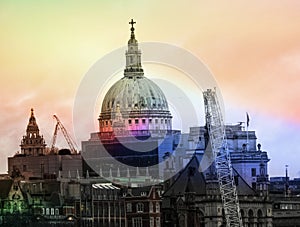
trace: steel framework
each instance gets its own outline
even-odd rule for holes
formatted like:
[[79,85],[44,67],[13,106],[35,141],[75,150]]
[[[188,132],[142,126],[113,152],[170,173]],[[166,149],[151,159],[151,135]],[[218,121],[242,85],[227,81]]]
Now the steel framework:
[[75,143],[71,138],[68,133],[67,131],[59,119],[56,115],[53,115],[53,116],[57,122],[55,126],[54,135],[53,133],[52,143],[51,147],[50,152],[54,152],[56,142],[57,134],[59,129],[61,130],[63,134],[65,139],[69,146],[72,154],[77,154],[77,150],[76,150],[74,145]]
[[216,90],[208,89],[202,93],[204,98],[206,120],[210,142],[215,163],[222,200],[226,221],[226,227],[243,227],[239,204],[234,178],[233,171],[230,159],[230,155],[228,151],[227,146],[225,135],[225,126],[219,102],[216,94]]

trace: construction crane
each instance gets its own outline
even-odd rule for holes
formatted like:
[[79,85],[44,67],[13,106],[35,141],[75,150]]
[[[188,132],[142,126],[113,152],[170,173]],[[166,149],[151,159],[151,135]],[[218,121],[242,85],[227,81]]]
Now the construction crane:
[[63,134],[65,139],[69,146],[71,151],[71,154],[77,154],[77,150],[76,150],[74,145],[75,143],[71,138],[67,131],[59,119],[56,115],[53,115],[54,118],[57,122],[55,126],[54,132],[52,140],[52,144],[51,146],[50,153],[54,153],[55,146],[56,142],[57,136],[58,131],[61,130]]
[[223,206],[226,220],[226,227],[243,227],[237,192],[235,185],[233,171],[230,159],[230,155],[227,147],[224,122],[221,110],[220,105],[217,98],[216,90],[208,89],[203,92],[206,120],[210,142],[215,163]]

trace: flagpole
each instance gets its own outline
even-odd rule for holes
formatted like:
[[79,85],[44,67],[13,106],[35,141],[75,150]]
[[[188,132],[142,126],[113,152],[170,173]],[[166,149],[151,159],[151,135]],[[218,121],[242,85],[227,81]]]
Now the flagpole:
[[248,124],[247,126],[247,133],[246,131],[247,139],[247,143],[246,141],[247,145],[247,151],[249,151],[249,144],[248,131]]
[[246,123],[246,127],[247,125],[246,130],[247,130],[246,133],[246,147],[247,149],[245,150],[249,151],[249,141],[248,132],[249,120],[249,116],[247,112],[246,113],[246,119],[247,117],[246,121],[247,119]]

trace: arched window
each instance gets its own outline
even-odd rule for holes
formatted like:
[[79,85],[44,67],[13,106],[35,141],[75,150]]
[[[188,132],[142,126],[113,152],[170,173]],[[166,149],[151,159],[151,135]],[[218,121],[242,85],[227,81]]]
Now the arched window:
[[263,214],[260,208],[257,212],[257,216],[258,220],[257,227],[262,227],[264,222],[263,218]]
[[127,203],[126,208],[127,213],[128,212],[132,212],[132,204],[131,203]]
[[243,224],[245,224],[245,214],[243,209],[240,210]]
[[160,206],[159,202],[156,202],[156,208],[155,212],[158,213],[160,212]]
[[180,215],[178,218],[179,226],[185,226],[185,219],[184,215]]
[[205,221],[203,212],[199,210],[197,210],[197,217],[198,221],[197,219],[198,223],[196,223],[200,225],[198,226],[204,226]]
[[153,203],[151,201],[149,204],[149,213],[152,213],[153,211]]
[[154,227],[154,217],[150,217],[150,227]]
[[242,218],[244,218],[244,210],[242,208],[241,211],[240,210]]
[[143,203],[138,203],[136,206],[137,213],[138,211],[139,213],[144,211],[144,204]]
[[249,209],[248,214],[249,223],[249,227],[254,227],[254,214],[252,209]]
[[222,227],[227,226],[225,214],[224,208],[222,208],[222,216],[223,222],[221,226]]
[[161,225],[160,221],[160,217],[156,217],[156,227],[160,227],[160,223]]

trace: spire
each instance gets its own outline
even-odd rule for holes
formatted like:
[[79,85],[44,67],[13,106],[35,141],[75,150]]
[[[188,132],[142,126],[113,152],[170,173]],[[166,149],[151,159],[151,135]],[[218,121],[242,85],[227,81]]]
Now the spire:
[[286,172],[285,181],[285,196],[288,196],[289,194],[289,184],[288,169],[288,165],[285,165],[285,174]]
[[31,117],[34,117],[34,110],[35,109],[31,108]]
[[261,196],[264,195],[268,195],[269,183],[267,172],[265,160],[264,162],[263,157],[261,154],[261,161],[259,167],[260,165],[259,175],[257,177],[256,182],[257,180],[257,185],[256,189],[259,191]]
[[34,110],[35,109],[31,108],[31,111],[28,124],[26,130],[26,134],[21,141],[21,150],[22,154],[29,155],[40,155],[44,154],[46,145],[43,136],[39,134],[39,129],[34,114]]
[[31,114],[29,120],[28,127],[29,125],[32,126],[37,126],[36,121],[34,114],[34,110],[35,109],[31,108]]
[[130,38],[128,42],[128,49],[125,54],[126,56],[126,67],[124,71],[124,76],[127,77],[131,78],[136,77],[134,78],[142,77],[143,75],[143,70],[141,64],[141,52],[138,48],[138,43],[136,39],[135,40],[135,35],[134,30],[135,32],[134,24],[136,24],[136,23],[132,18],[131,21],[129,23],[131,26],[130,31],[131,29],[131,34]]
[[31,135],[32,134],[37,135],[39,134],[39,130],[38,126],[36,122],[36,119],[34,115],[34,110],[35,109],[31,108],[31,113],[29,119],[29,120],[26,131],[27,135]]

